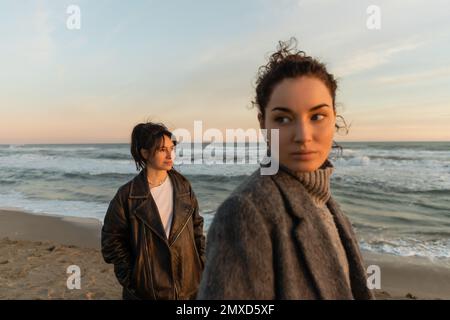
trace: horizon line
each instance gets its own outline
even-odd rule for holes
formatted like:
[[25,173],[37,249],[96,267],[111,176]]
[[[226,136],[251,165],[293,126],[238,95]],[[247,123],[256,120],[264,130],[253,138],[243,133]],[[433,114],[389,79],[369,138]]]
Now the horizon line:
[[[106,145],[121,144],[125,144],[129,145],[131,142],[71,142],[67,143],[0,143],[0,146],[14,146],[37,145],[97,145],[101,144]],[[421,142],[419,143],[434,142],[446,142],[450,143],[450,140],[353,140],[349,141],[334,141],[337,143],[381,143],[379,142],[386,143],[400,143],[398,142],[407,143],[416,143]],[[219,141],[217,143],[256,143],[259,141]],[[211,143],[214,141],[204,141],[200,142],[196,141],[192,141],[191,143]]]

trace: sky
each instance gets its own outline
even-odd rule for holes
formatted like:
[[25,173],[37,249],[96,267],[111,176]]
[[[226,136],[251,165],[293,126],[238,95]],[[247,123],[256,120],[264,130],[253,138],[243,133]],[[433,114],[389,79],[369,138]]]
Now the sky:
[[[172,130],[182,127],[192,131],[194,120],[203,120],[203,128],[232,129],[258,128],[256,108],[251,108],[257,69],[276,48],[278,41],[296,37],[299,43],[298,48],[326,63],[328,70],[338,78],[337,110],[351,125],[348,135],[336,134],[335,141],[450,141],[450,21],[448,17],[450,2],[443,0],[422,1],[382,0],[334,0],[160,1],[76,0],[30,1],[0,0],[0,144],[57,143],[113,143],[128,142],[133,126],[142,121],[163,122]],[[80,8],[80,29],[69,29],[66,22],[74,16],[66,10],[71,4]],[[367,22],[373,14],[367,8],[374,4],[380,9],[380,29],[368,29]]]

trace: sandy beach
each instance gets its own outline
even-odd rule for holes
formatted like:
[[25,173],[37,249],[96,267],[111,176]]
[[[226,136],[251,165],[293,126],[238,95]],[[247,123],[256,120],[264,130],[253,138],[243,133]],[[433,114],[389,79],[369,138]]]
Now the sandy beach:
[[[0,299],[121,299],[121,287],[114,276],[113,266],[104,263],[100,250],[100,240],[101,222],[95,219],[71,218],[35,215],[17,211],[5,210],[0,210]],[[75,289],[69,290],[66,283],[69,276],[66,269],[72,265],[80,266],[81,276],[81,289]]]
[[[114,275],[112,266],[104,263],[100,250],[100,237],[101,223],[95,219],[73,218],[31,214],[12,210],[0,210],[0,299],[121,299],[121,288]],[[401,257],[363,252],[366,264],[379,266],[381,270],[381,289],[375,291],[377,299],[450,299],[450,266],[418,257]],[[71,265],[78,265],[81,271],[81,289],[68,289],[66,283],[69,276],[66,269]]]

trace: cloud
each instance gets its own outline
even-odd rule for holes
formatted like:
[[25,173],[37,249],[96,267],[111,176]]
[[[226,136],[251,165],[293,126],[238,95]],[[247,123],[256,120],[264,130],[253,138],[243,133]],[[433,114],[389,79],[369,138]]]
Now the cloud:
[[362,50],[348,56],[334,68],[334,72],[341,77],[352,75],[373,69],[388,63],[398,54],[417,49],[425,43],[424,41],[410,40],[398,45],[392,45],[391,43],[382,45],[374,46],[368,49]]
[[442,68],[438,68],[421,72],[412,73],[399,75],[389,76],[382,77],[376,78],[374,82],[380,84],[395,84],[404,85],[408,84],[408,85],[426,80],[430,80],[443,77],[450,77],[450,67],[444,67]]

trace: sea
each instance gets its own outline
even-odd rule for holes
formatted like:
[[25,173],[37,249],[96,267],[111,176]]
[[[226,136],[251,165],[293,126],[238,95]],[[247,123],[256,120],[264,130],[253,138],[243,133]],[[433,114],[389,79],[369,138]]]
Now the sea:
[[[398,256],[417,256],[435,260],[450,260],[450,142],[340,142],[344,152],[340,155],[334,155],[331,160],[335,168],[331,181],[332,194],[354,225],[362,250]],[[102,222],[109,203],[119,187],[134,177],[138,172],[131,157],[129,144],[62,144],[58,145],[0,145],[0,208],[16,209],[31,213],[94,218]],[[260,166],[252,157],[259,150],[256,144],[233,144],[235,161],[228,163],[180,163],[174,167],[189,179],[199,202],[201,215],[205,218],[205,229],[207,230],[220,203],[241,183]],[[207,147],[203,143],[196,152]]]

